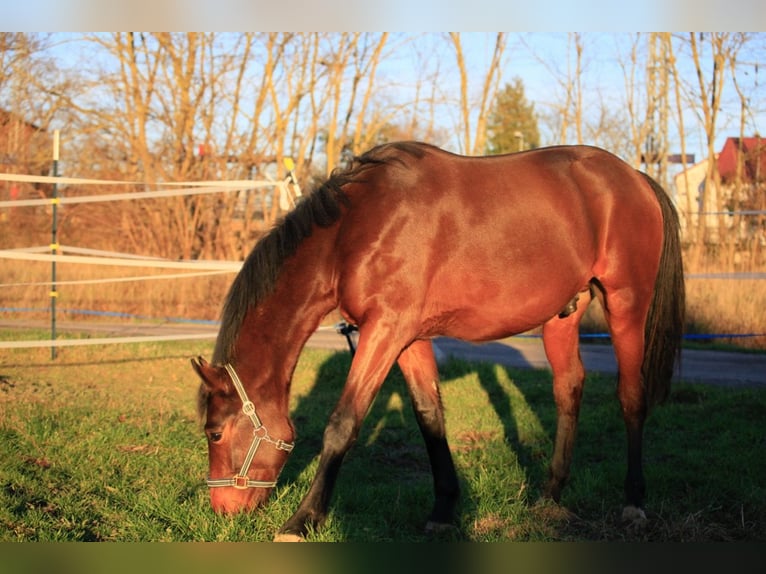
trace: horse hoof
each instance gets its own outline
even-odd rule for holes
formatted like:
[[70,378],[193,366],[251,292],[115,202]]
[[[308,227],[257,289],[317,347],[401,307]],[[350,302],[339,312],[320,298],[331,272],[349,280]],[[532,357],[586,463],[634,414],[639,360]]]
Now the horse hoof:
[[277,542],[305,542],[305,538],[299,535],[290,533],[277,533],[272,541]]
[[647,522],[647,518],[643,509],[630,505],[624,508],[622,516],[622,521],[633,527],[643,527]]

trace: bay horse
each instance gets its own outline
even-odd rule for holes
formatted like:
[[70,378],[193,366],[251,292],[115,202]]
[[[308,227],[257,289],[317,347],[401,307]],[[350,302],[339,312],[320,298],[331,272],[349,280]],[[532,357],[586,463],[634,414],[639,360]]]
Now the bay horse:
[[545,494],[558,502],[569,472],[585,374],[579,351],[578,324],[593,297],[601,300],[619,367],[617,393],[627,432],[627,467],[623,519],[645,521],[642,437],[647,410],[667,397],[684,324],[684,287],[677,215],[668,196],[654,180],[603,149],[585,146],[561,146],[499,156],[462,157],[424,143],[400,142],[375,147],[335,172],[258,241],[228,290],[211,364],[200,357],[191,361],[200,378],[199,407],[208,440],[210,497],[214,511],[228,513],[254,509],[267,501],[296,439],[288,404],[292,376],[303,345],[328,313],[337,308],[348,322],[358,326],[359,339],[343,391],[325,429],[316,476],[297,509],[276,534],[275,540],[301,540],[325,519],[340,466],[390,368],[397,362],[404,376],[432,469],[435,500],[426,528],[434,529],[451,524],[460,488],[447,439],[431,338],[445,336],[476,342],[503,338],[542,325],[544,348],[552,371],[557,427]]

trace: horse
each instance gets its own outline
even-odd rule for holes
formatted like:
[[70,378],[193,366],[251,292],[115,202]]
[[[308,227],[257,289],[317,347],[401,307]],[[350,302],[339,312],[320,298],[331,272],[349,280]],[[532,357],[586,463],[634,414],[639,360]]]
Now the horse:
[[542,326],[543,345],[551,368],[557,417],[554,446],[543,494],[558,503],[569,474],[585,374],[579,351],[579,322],[594,297],[602,304],[618,366],[617,394],[627,434],[624,520],[645,522],[642,442],[644,423],[650,408],[666,399],[678,357],[684,318],[684,283],[677,213],[661,185],[606,150],[588,146],[557,146],[504,155],[473,157],[457,155],[422,142],[396,142],[374,147],[330,175],[256,243],[228,290],[211,363],[199,356],[191,362],[201,381],[198,403],[208,441],[210,501],[216,513],[250,511],[266,503],[296,439],[288,405],[292,375],[302,347],[328,314],[337,309],[348,323],[358,326],[358,343],[342,392],[325,428],[317,470],[310,487],[293,514],[276,533],[274,540],[302,540],[325,520],[343,457],[354,444],[366,414],[395,361],[402,370],[431,467],[435,500],[425,528],[427,532],[452,525],[460,489],[447,438],[432,339],[441,335],[473,342],[496,340]]

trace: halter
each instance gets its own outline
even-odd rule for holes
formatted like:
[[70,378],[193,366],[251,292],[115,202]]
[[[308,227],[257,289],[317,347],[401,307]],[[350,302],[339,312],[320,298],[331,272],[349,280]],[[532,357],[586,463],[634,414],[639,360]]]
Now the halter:
[[247,473],[254,457],[262,441],[268,442],[278,449],[289,453],[294,449],[294,443],[288,443],[280,439],[273,439],[257,415],[253,404],[248,398],[243,385],[232,365],[228,363],[224,366],[243,404],[242,411],[250,420],[254,426],[253,439],[242,466],[238,474],[231,478],[213,479],[209,477],[206,480],[208,487],[233,487],[238,489],[255,488],[274,488],[278,481],[262,481],[249,479]]

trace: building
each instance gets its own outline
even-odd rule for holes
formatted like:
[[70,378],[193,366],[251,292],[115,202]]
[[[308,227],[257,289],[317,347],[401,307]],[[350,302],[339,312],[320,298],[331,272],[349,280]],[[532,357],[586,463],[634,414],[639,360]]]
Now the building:
[[[677,205],[681,219],[683,237],[687,241],[695,241],[700,233],[704,233],[704,242],[709,243],[719,243],[722,239],[721,235],[725,233],[726,239],[745,244],[756,236],[760,242],[764,242],[764,225],[766,218],[766,139],[755,136],[744,138],[727,138],[720,152],[715,155],[717,171],[717,181],[708,181],[709,171],[709,159],[704,160],[677,174],[674,178]],[[699,222],[703,217],[704,228]]]
[[[48,175],[51,167],[51,143],[49,135],[45,129],[24,120],[17,115],[7,111],[0,109],[0,173],[35,175]],[[7,200],[44,197],[50,193],[50,185],[15,182],[11,181],[0,181],[0,200]],[[0,221],[7,221],[13,210],[0,210]]]

